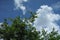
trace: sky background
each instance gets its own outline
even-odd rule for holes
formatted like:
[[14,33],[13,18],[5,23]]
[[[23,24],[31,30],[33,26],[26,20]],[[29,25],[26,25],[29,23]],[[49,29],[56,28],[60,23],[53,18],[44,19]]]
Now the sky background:
[[[4,22],[2,21],[6,18],[11,18],[9,17],[14,18],[17,16],[23,16],[23,12],[21,12],[25,10],[25,9],[22,8],[26,7],[26,11],[27,10],[31,10],[35,12],[39,9],[42,5],[48,5],[46,9],[49,7],[52,7],[53,9],[54,14],[58,14],[60,19],[60,0],[29,0],[26,2],[27,1],[22,2],[21,1],[19,5],[17,3],[15,6],[15,0],[0,0],[0,22]],[[56,21],[55,21],[57,25],[59,25],[60,27],[60,20]],[[25,16],[28,17],[30,15],[26,12]],[[20,6],[24,6],[22,7],[18,7]],[[20,4],[21,4],[22,5],[20,5]],[[46,7],[47,6],[45,6],[45,7]],[[42,7],[42,9],[43,9],[43,8]],[[44,12],[44,11],[43,10],[43,12]],[[57,16],[57,18],[58,18],[58,17]],[[43,20],[43,19],[42,18],[42,20]]]

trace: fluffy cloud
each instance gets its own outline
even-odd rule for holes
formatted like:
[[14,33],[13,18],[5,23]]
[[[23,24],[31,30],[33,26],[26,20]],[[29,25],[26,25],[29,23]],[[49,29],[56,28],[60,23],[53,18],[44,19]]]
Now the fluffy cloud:
[[14,9],[21,9],[23,12],[24,15],[26,11],[26,8],[23,4],[23,2],[27,2],[29,0],[14,0],[14,3],[16,8]]
[[42,6],[36,11],[38,18],[35,18],[34,25],[37,29],[37,30],[41,31],[42,27],[43,28],[47,31],[49,32],[53,29],[51,28],[55,28],[56,30],[60,30],[59,27],[59,25],[58,25],[54,22],[60,20],[60,15],[59,14],[55,14],[53,11],[52,7],[46,6],[48,5],[44,5]]

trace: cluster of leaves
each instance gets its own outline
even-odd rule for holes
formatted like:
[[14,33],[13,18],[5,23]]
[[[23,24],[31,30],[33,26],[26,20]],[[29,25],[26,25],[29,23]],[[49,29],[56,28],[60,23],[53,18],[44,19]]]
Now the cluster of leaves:
[[55,31],[54,27],[50,33],[46,33],[48,32],[43,29],[42,30],[40,40],[60,40],[60,34],[58,34],[58,31]]
[[0,32],[0,39],[7,40],[60,40],[60,36],[57,31],[55,31],[54,27],[53,30],[49,33],[48,33],[43,29],[42,28],[42,32],[37,31],[35,27],[32,26],[32,24],[34,20],[37,16],[34,16],[36,15],[31,12],[31,16],[32,15],[29,19],[25,18],[24,19],[24,20],[19,17],[17,17],[14,19],[10,19],[11,23],[12,21],[11,25],[8,24],[7,19],[5,19],[3,24],[1,25]]

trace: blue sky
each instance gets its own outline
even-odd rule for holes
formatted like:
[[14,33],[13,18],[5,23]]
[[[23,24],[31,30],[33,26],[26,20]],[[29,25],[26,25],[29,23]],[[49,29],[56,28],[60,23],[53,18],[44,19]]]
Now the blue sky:
[[[4,22],[2,21],[6,18],[12,17],[10,18],[16,18],[14,17],[19,16],[23,15],[22,9],[20,9],[17,5],[15,6],[14,0],[0,0],[0,22]],[[35,12],[38,11],[36,10],[40,8],[40,6],[45,5],[49,5],[46,7],[52,7],[53,9],[54,14],[59,14],[60,16],[60,0],[28,0],[27,2],[23,2],[22,5],[22,6],[26,7],[27,10],[31,10]],[[59,21],[60,23],[60,20],[59,20],[55,22],[59,25],[60,25]],[[24,14],[28,17],[28,13]],[[17,6],[18,9],[14,10]],[[43,8],[42,7],[42,9],[43,9]],[[23,8],[23,10],[24,10],[24,9]]]

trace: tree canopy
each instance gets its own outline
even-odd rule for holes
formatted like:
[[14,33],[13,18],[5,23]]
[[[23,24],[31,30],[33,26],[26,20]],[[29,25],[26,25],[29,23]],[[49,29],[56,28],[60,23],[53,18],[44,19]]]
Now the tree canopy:
[[[37,18],[36,13],[30,12],[31,14],[32,15],[28,18],[23,18],[23,19],[19,16],[13,19],[12,18],[6,19],[4,19],[4,21],[2,25],[1,24],[0,33],[0,39],[7,40],[60,40],[60,34],[58,34],[58,31],[55,31],[54,27],[50,33],[48,33],[43,29],[42,28],[42,32],[36,30],[36,29],[33,25],[34,19]],[[11,24],[8,24],[8,20],[10,20]]]

